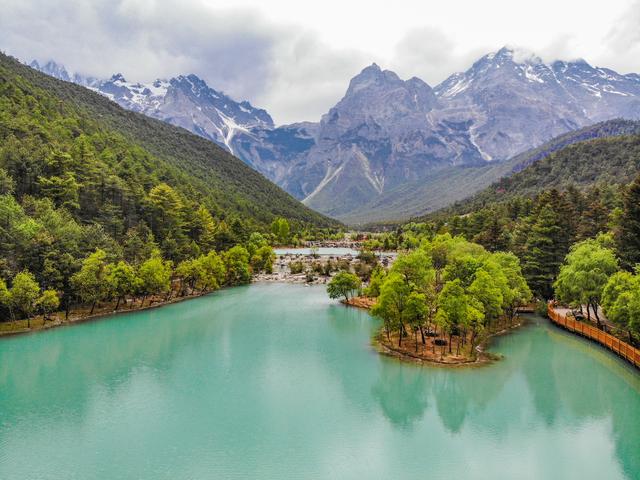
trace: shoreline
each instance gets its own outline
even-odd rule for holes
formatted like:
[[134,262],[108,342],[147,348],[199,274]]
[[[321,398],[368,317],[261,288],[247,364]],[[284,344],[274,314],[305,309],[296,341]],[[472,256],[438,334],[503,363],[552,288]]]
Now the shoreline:
[[[470,367],[486,365],[490,364],[502,359],[503,356],[486,351],[490,343],[492,338],[512,333],[515,330],[523,326],[525,322],[519,316],[519,321],[498,331],[488,334],[476,347],[477,355],[473,358],[456,356],[452,358],[436,358],[428,357],[401,347],[396,347],[395,345],[384,338],[384,333],[382,325],[371,338],[371,345],[379,354],[405,362],[420,365],[442,367]],[[341,303],[346,306],[368,310],[376,303],[371,297],[354,297],[346,301],[342,300]]]
[[[132,308],[121,308],[118,310],[100,311],[91,315],[83,316],[79,316],[72,311],[68,320],[59,320],[61,319],[50,320],[37,326],[32,325],[35,320],[42,321],[41,315],[32,319],[31,318],[32,326],[13,330],[0,330],[0,338],[37,333],[57,328],[74,325],[87,322],[99,320],[114,316],[145,311],[162,307],[205,296],[215,292],[215,290],[201,294],[193,294],[172,298],[166,301],[158,301],[142,307]],[[22,320],[5,322],[5,325],[14,322],[27,322],[23,318]],[[64,317],[64,311],[55,313]]]

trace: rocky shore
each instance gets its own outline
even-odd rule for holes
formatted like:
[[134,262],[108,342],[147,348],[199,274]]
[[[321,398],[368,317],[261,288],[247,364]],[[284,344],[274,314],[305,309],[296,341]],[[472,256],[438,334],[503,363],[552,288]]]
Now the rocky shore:
[[[337,255],[322,255],[310,253],[285,253],[277,256],[273,266],[273,273],[262,273],[254,276],[254,282],[279,282],[299,284],[327,284],[333,275],[341,270],[353,271],[357,273],[366,269],[372,269],[371,264],[355,255],[349,254]],[[380,262],[384,267],[388,267],[394,259],[388,255],[378,257]],[[332,244],[323,244],[322,247],[334,248]],[[352,247],[352,242],[347,246]],[[344,248],[341,246],[336,248]]]

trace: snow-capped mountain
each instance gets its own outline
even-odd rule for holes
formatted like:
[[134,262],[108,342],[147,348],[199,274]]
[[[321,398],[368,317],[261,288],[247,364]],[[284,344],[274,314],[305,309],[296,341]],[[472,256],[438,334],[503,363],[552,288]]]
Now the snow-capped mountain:
[[[363,213],[378,200],[396,194],[414,203],[422,201],[417,187],[427,178],[446,178],[447,169],[502,161],[571,130],[612,118],[640,119],[640,74],[619,74],[609,69],[593,67],[583,60],[546,63],[535,56],[506,47],[482,57],[466,71],[454,74],[434,88],[417,78],[402,80],[394,73],[372,63],[352,79],[343,98],[316,123],[311,122],[275,127],[268,113],[245,102],[238,102],[211,88],[194,74],[146,84],[128,82],[119,74],[103,82],[71,75],[53,62],[32,66],[59,78],[75,81],[106,95],[123,106],[183,127],[218,143],[311,207],[329,215],[354,220],[353,212]],[[454,184],[450,189],[465,188]]]
[[[507,47],[478,59],[467,71],[455,74],[433,89],[419,79],[401,80],[392,72],[382,70],[375,64],[366,68],[352,80],[344,98],[321,119],[315,144],[300,162],[290,167],[289,183],[298,178],[307,182],[298,195],[309,206],[339,218],[352,218],[350,211],[366,211],[367,206],[390,191],[419,202],[420,196],[412,193],[420,181],[454,166],[482,165],[488,162],[502,161],[568,131],[611,118],[640,119],[640,75],[621,75],[609,69],[592,67],[583,60],[546,64],[533,55],[525,56]],[[452,189],[465,187],[451,184]]]
[[29,66],[46,74],[61,80],[73,82],[88,87],[92,86],[99,82],[96,78],[83,76],[78,74],[70,75],[64,66],[57,63],[51,60],[41,65],[37,60],[33,60],[29,65]]
[[158,79],[150,83],[128,82],[122,74],[116,74],[107,80],[98,80],[77,75],[70,76],[65,67],[51,61],[41,66],[34,60],[30,66],[59,79],[78,83],[106,96],[123,107],[170,123],[182,127],[217,143],[234,154],[235,136],[246,134],[253,128],[274,129],[273,120],[265,110],[255,108],[248,101],[237,102],[225,94],[211,88],[201,79],[195,75],[182,75],[169,79]]
[[582,59],[570,62],[560,61],[545,63],[534,55],[520,53],[506,47],[480,58],[468,71],[455,74],[433,89],[444,107],[437,119],[460,119],[473,121],[470,131],[474,142],[478,145],[486,159],[505,159],[567,131],[608,119],[619,117],[635,119],[640,118],[640,78],[636,74],[622,75],[609,69],[592,67]]

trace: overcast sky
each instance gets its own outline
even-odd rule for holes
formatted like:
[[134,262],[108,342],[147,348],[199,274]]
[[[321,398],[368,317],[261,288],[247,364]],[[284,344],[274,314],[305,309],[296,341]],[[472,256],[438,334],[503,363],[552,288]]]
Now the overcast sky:
[[405,78],[417,76],[434,86],[455,71],[466,69],[477,58],[506,44],[534,51],[545,60],[583,58],[595,65],[610,67],[622,73],[640,72],[640,0],[526,0],[470,0],[448,1],[373,0],[363,1],[337,0],[308,1],[264,0],[0,0],[0,49],[21,59],[56,60],[72,71],[104,78],[118,71],[133,82],[196,72],[214,88],[223,90],[238,100],[247,99],[257,106],[268,109],[277,124],[317,119],[341,98],[351,77],[373,61]]

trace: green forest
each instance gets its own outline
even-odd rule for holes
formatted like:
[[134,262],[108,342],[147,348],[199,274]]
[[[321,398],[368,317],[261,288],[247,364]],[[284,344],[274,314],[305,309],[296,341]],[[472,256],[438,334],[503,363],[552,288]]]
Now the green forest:
[[328,236],[341,225],[310,210],[216,145],[178,128],[124,110],[103,97],[84,88],[43,75],[0,54],[0,301],[3,319],[29,317],[37,312],[46,314],[62,305],[68,312],[73,304],[89,304],[92,312],[96,302],[117,298],[118,305],[128,297],[144,300],[147,296],[170,293],[175,282],[182,282],[179,292],[212,290],[220,286],[248,282],[250,272],[271,269],[271,243],[294,243],[302,238]]
[[[384,333],[380,340],[390,349],[392,341],[402,348],[404,339],[413,343],[412,348],[416,353],[431,355],[431,359],[442,358],[445,353],[465,356],[475,360],[477,354],[476,345],[494,331],[511,327],[518,308],[529,303],[532,295],[522,274],[519,260],[513,253],[488,251],[480,245],[467,241],[462,237],[444,233],[433,236],[428,233],[419,233],[414,239],[419,241],[419,245],[401,254],[388,271],[377,266],[373,271],[363,295],[378,299],[370,312],[382,319]],[[335,276],[328,288],[329,296],[348,295],[348,291],[359,287],[354,275]],[[453,336],[457,341],[453,350]]]
[[[463,214],[475,211],[491,203],[507,201],[519,197],[532,197],[546,190],[555,189],[563,191],[570,189],[583,189],[596,185],[623,185],[634,180],[640,169],[640,134],[620,135],[589,140],[571,144],[538,159],[536,149],[521,157],[513,168],[527,167],[513,174],[505,176],[490,186],[467,199],[433,214],[428,217],[454,213]],[[638,128],[637,122],[610,121],[600,127],[617,128],[616,133],[633,127]]]
[[[364,242],[367,247],[374,250],[396,249],[413,251],[430,248],[430,243],[445,234],[471,242],[477,248],[500,255],[513,255],[532,294],[540,303],[542,312],[546,307],[546,301],[553,298],[577,310],[589,320],[593,319],[599,327],[603,327],[598,312],[601,307],[620,335],[628,336],[630,343],[637,344],[640,337],[640,284],[638,280],[640,260],[640,175],[634,181],[626,185],[594,185],[582,190],[572,186],[563,191],[553,188],[541,192],[533,197],[518,195],[499,202],[487,202],[482,208],[460,215],[445,211],[433,216],[430,221],[403,225],[392,231],[380,233]],[[465,283],[468,288],[481,264],[477,261]],[[378,297],[379,292],[370,288],[364,292]],[[440,283],[435,291],[442,292],[444,284]],[[376,285],[377,278],[372,276],[371,285]],[[492,283],[487,279],[485,285]]]

